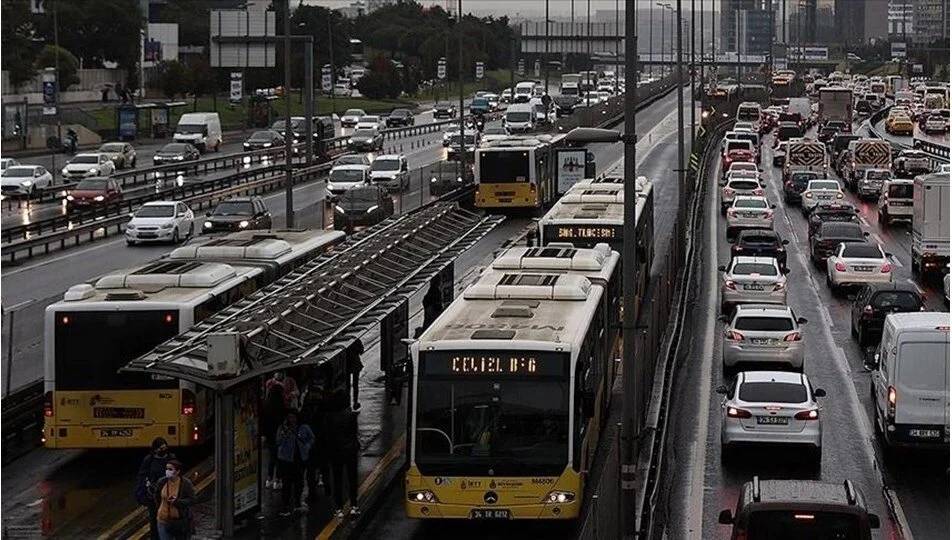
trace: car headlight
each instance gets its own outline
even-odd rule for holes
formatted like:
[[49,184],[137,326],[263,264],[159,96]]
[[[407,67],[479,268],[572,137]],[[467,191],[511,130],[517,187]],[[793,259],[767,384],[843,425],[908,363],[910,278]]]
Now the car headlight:
[[67,201],[71,201],[75,200],[74,196],[71,195],[67,195],[66,198]]
[[136,225],[134,223],[130,222],[128,224],[127,222],[126,229],[129,230],[134,230],[136,229]]
[[348,144],[354,144],[354,142],[355,142],[353,138],[349,138],[348,140]]
[[373,205],[366,210],[366,213],[371,213],[380,207],[377,205]]
[[239,222],[239,228],[246,228],[248,227],[250,223],[246,220],[243,220]]
[[213,227],[213,226],[212,222],[208,221],[205,221],[203,225],[204,228],[209,229]]
[[264,143],[262,146],[265,148],[270,148],[272,145],[272,143]]
[[407,496],[409,501],[413,502],[424,503],[435,503],[440,502],[436,496],[432,491],[428,490],[422,490],[420,491],[412,491],[408,492]]
[[335,211],[345,214],[346,212],[344,208],[338,205],[334,205]]
[[99,202],[105,201],[104,200],[104,196],[100,195],[94,197],[94,201]]
[[26,180],[20,183],[20,185],[24,187],[29,187],[33,185],[33,182],[30,180]]
[[171,223],[165,223],[160,226],[161,229],[163,229],[167,230],[173,228],[173,224]]
[[184,160],[184,156],[174,156],[170,159],[172,159],[176,161],[180,161]]
[[86,175],[98,175],[100,172],[101,171],[97,168],[93,168],[86,172]]
[[552,491],[543,499],[542,503],[569,503],[575,501],[575,493],[568,491]]

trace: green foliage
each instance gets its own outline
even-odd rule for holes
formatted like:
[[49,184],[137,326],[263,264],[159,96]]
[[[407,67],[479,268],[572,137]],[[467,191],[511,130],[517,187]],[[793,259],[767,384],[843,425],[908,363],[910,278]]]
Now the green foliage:
[[188,91],[197,97],[213,92],[216,86],[216,74],[206,61],[199,61],[189,66],[187,73],[186,87]]
[[2,54],[1,62],[4,70],[8,71],[11,84],[16,87],[32,79],[35,74],[34,62],[36,55],[36,47],[29,38],[33,28],[30,18],[29,6],[27,0],[5,0],[0,5],[0,50]]
[[[139,3],[128,0],[57,0],[59,45],[81,59],[85,68],[102,67],[105,62],[115,62],[121,68],[134,73],[139,57],[142,17],[139,10]],[[34,17],[38,36],[49,44],[54,42],[52,10],[47,2],[46,14]]]
[[400,75],[389,60],[380,54],[371,59],[369,67],[364,76],[359,79],[357,87],[361,94],[370,99],[382,99],[387,98],[394,99],[400,96],[403,86]]
[[162,61],[157,66],[159,86],[164,96],[168,99],[173,99],[178,93],[183,93],[189,85],[190,74],[183,64],[174,60],[172,61]]
[[57,74],[60,91],[66,91],[69,87],[80,82],[79,78],[77,74],[79,63],[76,57],[67,50],[61,47],[58,49],[52,45],[46,45],[40,52],[36,60],[36,68],[39,70],[49,67],[55,67],[58,55],[59,70]]

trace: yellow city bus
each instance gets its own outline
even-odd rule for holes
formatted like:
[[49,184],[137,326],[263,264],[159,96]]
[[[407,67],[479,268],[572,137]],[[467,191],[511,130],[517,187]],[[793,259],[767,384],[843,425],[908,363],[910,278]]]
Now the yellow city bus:
[[505,139],[485,143],[476,149],[474,169],[476,187],[475,206],[489,210],[534,210],[548,206],[558,197],[555,167],[556,156],[554,148],[564,136],[528,135],[510,137]]
[[69,288],[62,301],[49,305],[45,312],[44,443],[48,448],[115,448],[148,447],[155,437],[164,437],[173,447],[201,444],[209,434],[213,408],[210,395],[192,383],[148,374],[117,372],[127,363],[224,308],[262,288],[323,253],[344,238],[343,233],[331,231],[245,231],[177,248],[167,257],[131,269],[118,271],[95,280]]
[[420,519],[471,519],[574,520],[580,515],[586,480],[607,408],[617,336],[620,290],[619,255],[604,243],[590,249],[559,246],[509,249],[432,324],[411,347],[412,373],[409,437],[409,466],[405,479],[405,510],[408,517]]

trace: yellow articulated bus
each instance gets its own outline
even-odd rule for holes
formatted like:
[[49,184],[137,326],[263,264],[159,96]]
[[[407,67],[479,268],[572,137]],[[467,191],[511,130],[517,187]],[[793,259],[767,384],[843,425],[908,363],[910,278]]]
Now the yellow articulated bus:
[[565,136],[527,135],[509,137],[505,139],[485,143],[476,149],[474,169],[476,187],[475,206],[489,210],[533,210],[546,207],[558,198],[555,165],[556,158],[555,149]]
[[507,249],[412,345],[412,382],[409,435],[409,466],[405,479],[405,509],[408,517],[422,519],[468,519],[573,520],[580,515],[586,479],[605,413],[617,335],[620,291],[619,255],[603,243],[592,249],[557,246]]
[[45,365],[44,442],[48,448],[115,448],[148,447],[155,437],[162,436],[174,447],[201,444],[208,435],[213,409],[210,395],[192,383],[146,374],[117,372],[127,363],[224,308],[262,288],[323,253],[344,238],[343,233],[331,231],[245,231],[176,248],[169,256],[141,266],[112,273],[92,282],[73,286],[64,294],[64,299],[47,307],[45,315]]

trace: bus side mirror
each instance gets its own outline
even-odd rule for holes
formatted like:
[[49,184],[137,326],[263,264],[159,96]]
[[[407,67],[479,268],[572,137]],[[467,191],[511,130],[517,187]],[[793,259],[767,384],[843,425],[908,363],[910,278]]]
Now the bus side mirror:
[[[725,525],[729,525],[733,524],[733,518],[730,510],[726,509],[720,512],[718,518],[718,523]],[[869,516],[872,517],[872,515]]]
[[881,525],[879,516],[875,514],[868,514],[869,525],[871,529],[879,529]]

